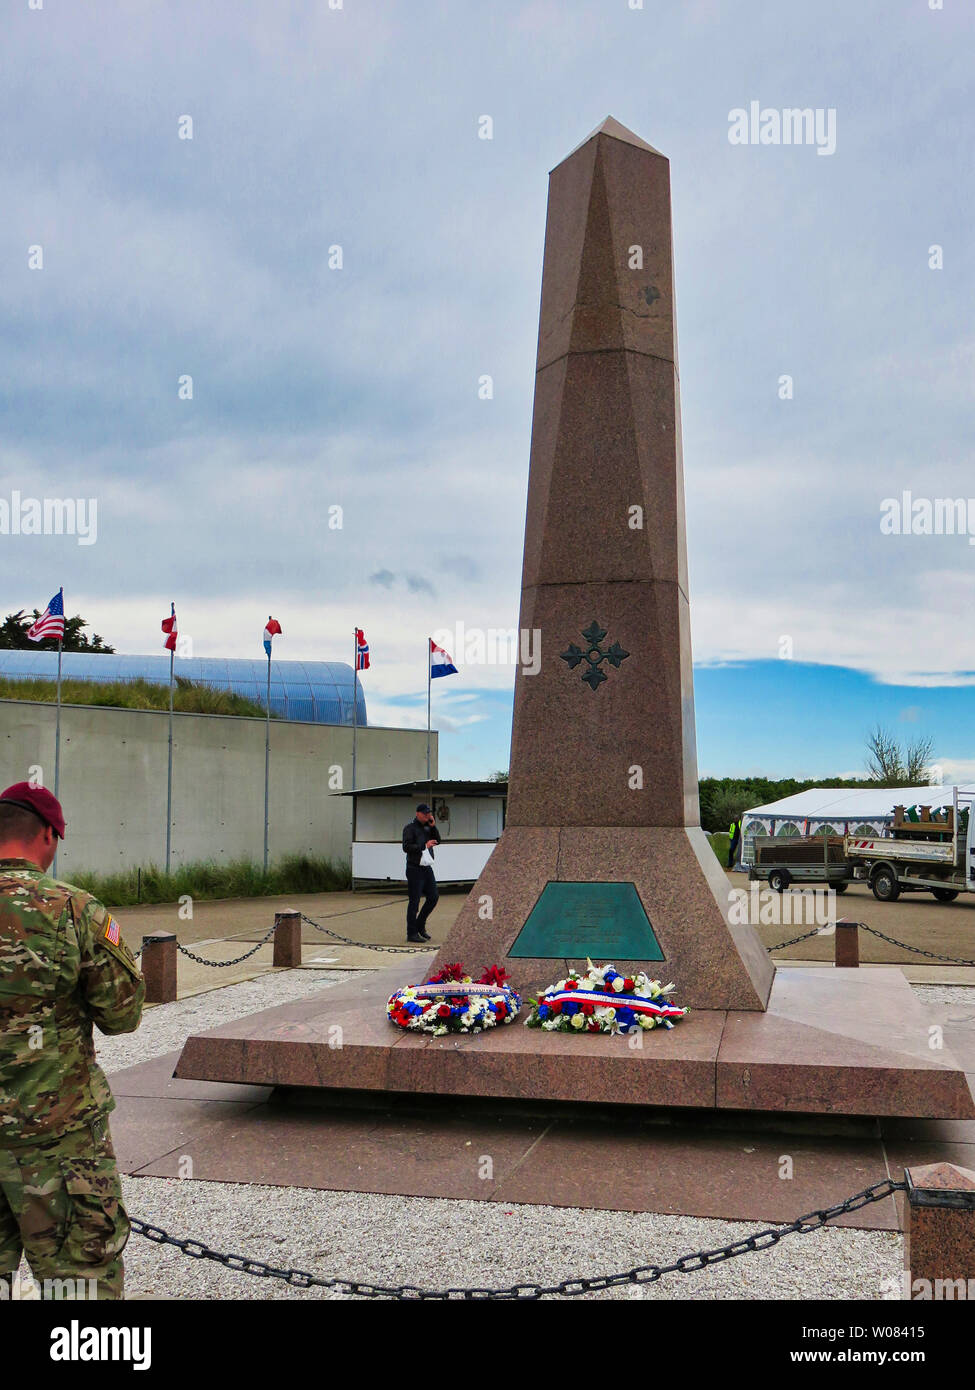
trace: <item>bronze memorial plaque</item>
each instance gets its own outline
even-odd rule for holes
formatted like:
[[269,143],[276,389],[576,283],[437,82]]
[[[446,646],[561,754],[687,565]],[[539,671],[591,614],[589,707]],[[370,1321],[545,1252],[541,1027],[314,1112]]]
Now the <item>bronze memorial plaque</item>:
[[620,960],[663,960],[664,956],[633,882],[592,882],[550,881],[543,890],[509,952],[512,957],[572,959],[589,957],[599,964]]

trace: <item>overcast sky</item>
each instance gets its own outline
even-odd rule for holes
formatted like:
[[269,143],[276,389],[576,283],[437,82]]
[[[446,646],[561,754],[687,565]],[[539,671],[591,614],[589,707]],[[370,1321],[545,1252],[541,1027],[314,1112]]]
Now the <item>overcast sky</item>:
[[[97,541],[3,535],[3,611],[43,605],[57,587],[120,651],[155,652],[171,598],[197,655],[258,656],[267,613],[283,623],[276,656],[348,660],[353,626],[364,627],[374,655],[366,689],[372,722],[425,724],[424,640],[437,628],[514,626],[517,612],[548,170],[610,113],[671,159],[692,614],[703,772],[855,769],[865,722],[888,709],[900,732],[932,731],[938,757],[960,769],[970,755],[975,676],[975,549],[965,536],[883,535],[883,499],[971,497],[975,533],[972,409],[975,351],[972,213],[975,14],[968,0],[735,0],[526,0],[347,0],[336,10],[325,0],[42,0],[6,1],[0,46],[0,311],[0,495],[97,498]],[[512,667],[468,667],[435,688],[443,773],[472,776],[507,763]],[[835,109],[835,147],[731,144],[729,112],[750,105]],[[803,691],[817,701],[817,738],[802,729]],[[753,725],[755,672],[770,717]],[[481,375],[494,378],[494,400],[477,399]],[[343,529],[328,528],[329,506],[343,508]],[[493,118],[493,140],[477,138],[481,116]],[[782,376],[793,377],[793,400],[779,399]],[[943,269],[929,268],[931,246],[943,247]],[[183,376],[192,375],[193,400],[178,398]]]

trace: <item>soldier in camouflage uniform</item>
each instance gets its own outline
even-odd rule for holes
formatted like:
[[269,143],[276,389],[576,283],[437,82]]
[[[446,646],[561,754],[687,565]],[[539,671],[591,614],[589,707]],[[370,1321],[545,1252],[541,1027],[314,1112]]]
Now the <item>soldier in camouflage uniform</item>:
[[108,1035],[133,1031],[140,1021],[145,991],[143,978],[110,913],[89,894],[47,875],[65,827],[61,806],[49,791],[20,782],[0,793],[0,1298],[8,1297],[23,1250],[44,1295],[81,1297],[122,1298],[122,1253],[130,1232],[106,1118],[115,1101],[94,1054],[92,1024]]

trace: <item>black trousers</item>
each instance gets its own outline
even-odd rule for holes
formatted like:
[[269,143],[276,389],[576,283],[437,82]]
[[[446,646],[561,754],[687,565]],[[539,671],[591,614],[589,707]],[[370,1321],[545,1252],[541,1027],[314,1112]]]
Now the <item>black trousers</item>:
[[[423,931],[428,917],[436,907],[439,899],[439,894],[433,867],[406,864],[406,873],[409,897],[407,912],[407,933],[411,936]],[[422,909],[418,911],[421,896],[425,899]]]

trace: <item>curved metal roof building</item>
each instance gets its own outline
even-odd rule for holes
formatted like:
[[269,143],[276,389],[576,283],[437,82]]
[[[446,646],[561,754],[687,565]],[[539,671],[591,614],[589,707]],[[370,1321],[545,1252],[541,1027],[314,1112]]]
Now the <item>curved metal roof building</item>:
[[[270,711],[286,719],[327,724],[353,724],[352,701],[355,687],[358,725],[367,726],[367,711],[362,687],[348,663],[328,662],[271,661]],[[130,681],[140,678],[160,685],[169,685],[169,655],[155,656],[64,652],[62,666],[63,678],[88,681]],[[176,675],[213,688],[227,690],[249,698],[264,707],[267,687],[267,664],[265,659],[177,658]],[[0,676],[12,679],[55,679],[57,671],[57,652],[49,651],[4,650],[0,652]]]

